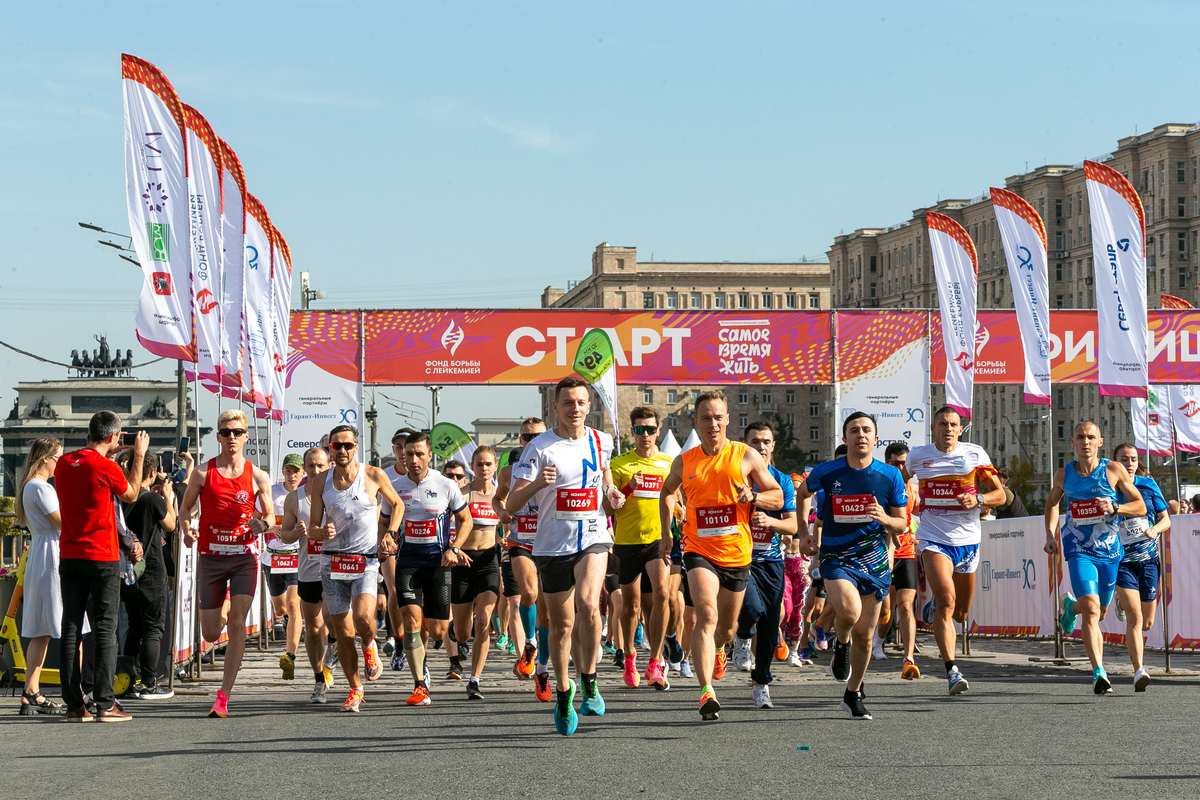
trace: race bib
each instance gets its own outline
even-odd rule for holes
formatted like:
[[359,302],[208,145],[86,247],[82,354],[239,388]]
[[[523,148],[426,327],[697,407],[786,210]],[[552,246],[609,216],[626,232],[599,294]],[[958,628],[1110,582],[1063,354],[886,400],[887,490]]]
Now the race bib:
[[474,525],[486,527],[491,527],[499,524],[499,519],[491,503],[483,501],[470,502],[470,511],[472,519]]
[[1105,515],[1100,508],[1098,499],[1089,499],[1087,500],[1069,500],[1069,506],[1070,514],[1074,522],[1081,524],[1091,524],[1103,520]]
[[977,494],[977,487],[973,478],[968,476],[947,476],[922,480],[920,485],[922,500],[926,508],[935,509],[941,508],[962,509],[957,496],[964,494]]
[[209,535],[208,549],[215,553],[236,554],[242,554],[247,552],[247,547],[242,535],[234,530],[214,528],[210,528]]
[[859,523],[870,522],[871,518],[866,510],[874,501],[874,496],[870,494],[862,494],[858,495],[833,495],[831,498],[834,523]]
[[1148,538],[1146,533],[1150,527],[1149,519],[1145,516],[1141,516],[1133,518],[1125,518],[1122,522],[1120,528],[1120,532],[1123,537],[1130,538]]
[[331,559],[331,568],[330,577],[335,580],[352,581],[359,579],[365,574],[367,557],[360,555],[332,554]]
[[272,553],[270,567],[272,574],[280,575],[293,574],[298,573],[298,554],[294,553]]
[[752,523],[750,527],[753,544],[753,550],[757,552],[765,552],[771,549],[774,537],[774,531],[768,528],[758,526]]
[[707,507],[697,507],[696,512],[697,534],[700,537],[711,537],[735,535],[739,532],[737,509],[735,505],[730,504],[725,506]]
[[421,545],[433,545],[438,543],[437,519],[433,519],[421,521],[416,521],[404,519],[404,541]]
[[556,492],[556,519],[563,521],[576,521],[593,519],[597,516],[599,509],[599,496],[596,488],[576,489],[559,488]]
[[658,499],[663,485],[664,476],[660,475],[650,475],[642,474],[642,486],[633,490],[632,497],[643,499]]
[[533,542],[536,537],[538,522],[538,517],[534,514],[524,514],[516,516],[516,540],[524,542]]
[[322,553],[324,542],[323,540],[316,540],[306,537],[307,544],[306,547],[306,551],[308,555],[313,556],[319,555]]

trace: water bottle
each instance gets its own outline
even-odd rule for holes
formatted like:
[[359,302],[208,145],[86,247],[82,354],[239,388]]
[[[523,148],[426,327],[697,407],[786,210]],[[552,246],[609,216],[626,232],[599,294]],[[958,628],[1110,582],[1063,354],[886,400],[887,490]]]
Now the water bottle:
[[122,579],[125,585],[134,585],[136,581],[133,565],[131,562],[126,562],[124,567],[121,572]]

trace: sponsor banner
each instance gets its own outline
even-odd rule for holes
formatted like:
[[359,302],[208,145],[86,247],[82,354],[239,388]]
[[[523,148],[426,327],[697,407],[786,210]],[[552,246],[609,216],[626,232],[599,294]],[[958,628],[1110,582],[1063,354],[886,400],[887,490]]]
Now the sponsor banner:
[[223,230],[221,216],[223,170],[219,142],[207,120],[191,106],[184,104],[183,109],[187,135],[189,213],[191,244],[191,280],[194,300],[197,358],[197,371],[202,381],[219,381],[222,326],[220,295],[222,282]]
[[191,655],[195,644],[196,632],[194,627],[197,598],[197,547],[195,543],[189,548],[183,547],[181,542],[181,551],[177,566],[178,573],[177,582],[178,590],[173,607],[175,618],[174,635],[175,663],[185,662]]
[[472,459],[477,447],[471,436],[458,426],[447,422],[439,422],[433,426],[430,432],[430,436],[433,452],[445,460],[457,460],[464,464],[468,472],[472,474],[471,465]]
[[1000,635],[1053,636],[1054,628],[1053,579],[1050,560],[1043,548],[1046,541],[1042,517],[1025,517],[1016,519],[983,521],[979,565],[976,577],[976,590],[970,613],[970,633]]
[[195,363],[196,353],[189,245],[189,213],[185,127],[182,105],[168,79],[152,64],[134,56],[122,54],[122,69],[124,108],[125,169],[130,236],[144,275],[136,319],[136,333],[142,346],[156,355]]
[[613,425],[614,435],[619,441],[620,435],[620,426],[618,422],[617,397],[617,388],[614,347],[606,332],[597,328],[587,332],[580,341],[573,364],[574,371],[591,384],[605,408]]
[[1169,407],[1171,419],[1175,434],[1176,447],[1183,452],[1200,452],[1200,386],[1192,385],[1167,386],[1169,393]]
[[[292,270],[290,249],[276,227],[273,231],[272,282],[272,294],[273,308],[270,317],[272,344],[271,382],[269,404],[271,419],[281,420],[285,402],[286,380],[285,371],[286,367],[282,354],[288,353],[288,343],[290,327],[290,307],[292,292]],[[260,410],[260,415],[267,412]]]
[[830,314],[826,311],[650,311],[543,309],[535,310],[449,310],[369,311],[364,313],[366,383],[551,384],[570,374],[581,338],[591,329],[604,330],[613,341],[618,383],[651,384],[704,383],[831,383]]
[[[286,372],[285,406],[282,412],[281,433],[278,449],[279,457],[273,465],[281,465],[283,456],[293,453],[303,454],[308,448],[320,446],[322,437],[338,425],[349,424],[358,428],[361,442],[363,438],[362,411],[362,386],[356,381],[332,374],[300,353],[293,351],[289,357]],[[360,461],[367,457],[367,448],[361,446],[358,451]],[[282,478],[281,473],[271,476],[277,480]]]
[[1139,451],[1153,455],[1167,457],[1174,455],[1171,415],[1169,400],[1169,387],[1161,386],[1150,386],[1147,398],[1131,398],[1131,415],[1135,436],[1135,446]]
[[244,343],[244,327],[243,304],[245,261],[244,237],[245,233],[245,181],[239,159],[223,139],[220,143],[223,176],[221,216],[222,226],[222,246],[221,257],[222,289],[220,296],[223,332],[221,341],[222,353],[222,385],[234,390],[231,396],[236,396],[243,383]]
[[[1007,261],[1013,267],[1008,270],[1012,288],[1016,315],[1018,319],[1025,363],[1024,382],[1025,403],[1050,405],[1050,343],[1047,244],[1045,226],[1034,208],[1020,196],[1006,190],[992,187],[991,197]],[[981,364],[976,360],[976,377],[977,381]]]
[[1099,392],[1106,396],[1145,397],[1149,381],[1147,366],[1147,321],[1145,259],[1145,225],[1141,200],[1128,180],[1114,169],[1098,162],[1084,161],[1089,206],[1098,322],[1100,331]]
[[246,209],[244,314],[246,339],[243,346],[249,354],[249,392],[243,396],[244,401],[260,407],[267,407],[272,384],[272,376],[274,365],[271,320],[274,313],[272,271],[272,239],[273,227],[262,204],[251,194],[246,195]]
[[[900,441],[912,447],[928,443],[929,382],[924,380],[911,380],[906,378],[928,374],[929,364],[928,340],[925,336],[928,324],[925,312],[880,315],[861,312],[845,312],[836,315],[837,340],[849,344],[850,358],[844,362],[839,344],[839,380],[835,388],[836,417],[840,423],[855,411],[865,411],[876,418],[879,438],[875,454],[882,460],[884,451],[891,442]],[[875,328],[876,338],[864,336],[864,328]],[[891,336],[883,335],[879,329],[891,326]],[[847,364],[849,377],[842,376],[842,363]],[[891,339],[904,342],[897,347],[892,345]],[[835,441],[841,441],[840,431],[834,434]]]
[[946,354],[946,373],[944,381],[947,405],[956,409],[965,421],[971,419],[976,351],[977,256],[974,245],[965,229],[953,219],[935,212],[927,212],[926,218],[941,315],[943,344]]

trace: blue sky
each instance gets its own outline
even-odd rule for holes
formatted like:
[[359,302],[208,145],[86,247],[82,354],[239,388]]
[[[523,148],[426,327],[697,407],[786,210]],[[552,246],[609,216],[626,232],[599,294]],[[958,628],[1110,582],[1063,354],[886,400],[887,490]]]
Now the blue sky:
[[[217,3],[31,3],[7,8],[0,43],[0,339],[59,360],[100,332],[145,360],[131,333],[141,275],[76,222],[126,231],[119,54],[128,51],[155,63],[240,155],[249,183],[291,245],[296,271],[306,270],[329,297],[313,307],[536,307],[542,288],[587,276],[592,248],[601,241],[638,246],[640,258],[711,261],[820,259],[836,234],[859,227],[893,224],[940,197],[975,197],[1029,165],[1078,162],[1111,150],[1119,138],[1164,123],[1200,120],[1192,79],[1200,7],[1185,2],[935,3],[443,3],[227,2]],[[538,409],[532,389],[483,392],[448,389],[441,414],[467,426],[477,415],[523,416]],[[0,350],[0,407],[7,414],[17,381],[61,377],[65,371]],[[428,391],[398,388],[384,393],[427,406]],[[400,420],[385,406],[380,427],[392,429]],[[166,367],[141,374],[170,377]]]

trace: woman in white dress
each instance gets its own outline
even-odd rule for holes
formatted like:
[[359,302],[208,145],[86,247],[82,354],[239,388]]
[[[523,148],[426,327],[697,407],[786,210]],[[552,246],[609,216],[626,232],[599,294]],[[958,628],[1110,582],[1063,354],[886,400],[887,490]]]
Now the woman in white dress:
[[31,543],[26,557],[23,584],[23,610],[22,634],[30,639],[26,656],[26,678],[20,710],[22,716],[38,714],[63,714],[64,707],[45,698],[40,692],[39,679],[50,639],[59,637],[61,630],[62,602],[58,570],[60,519],[58,499],[54,489],[48,482],[63,451],[62,441],[53,437],[38,438],[32,443],[16,496],[16,523],[27,527],[31,534]]

